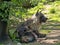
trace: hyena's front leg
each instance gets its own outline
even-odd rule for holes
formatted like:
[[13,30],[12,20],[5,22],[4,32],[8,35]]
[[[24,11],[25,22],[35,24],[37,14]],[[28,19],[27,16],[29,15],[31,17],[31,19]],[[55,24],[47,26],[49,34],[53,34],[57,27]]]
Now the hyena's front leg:
[[33,32],[31,32],[37,41],[38,37],[34,32]]

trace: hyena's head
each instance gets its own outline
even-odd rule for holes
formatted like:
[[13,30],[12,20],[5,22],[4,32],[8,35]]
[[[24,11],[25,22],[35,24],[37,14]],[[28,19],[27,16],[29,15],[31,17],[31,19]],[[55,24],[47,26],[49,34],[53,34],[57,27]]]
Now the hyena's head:
[[42,22],[45,23],[46,22],[48,18],[44,16],[45,15],[40,12],[42,11],[38,12],[38,10],[35,16],[37,17],[37,22],[38,20],[41,24]]

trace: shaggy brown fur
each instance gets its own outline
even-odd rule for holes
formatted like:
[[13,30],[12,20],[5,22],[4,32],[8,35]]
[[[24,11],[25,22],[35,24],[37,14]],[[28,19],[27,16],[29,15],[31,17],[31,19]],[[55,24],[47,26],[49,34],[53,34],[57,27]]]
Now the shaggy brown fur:
[[[32,16],[30,19],[28,19],[20,25],[19,24],[16,30],[18,33],[19,36],[22,40],[24,40],[23,43],[25,41],[29,42],[30,39],[28,39],[28,41],[27,40],[26,38],[25,40],[22,37],[24,37],[25,35],[27,35],[27,37],[30,37],[28,35],[30,35],[31,37],[34,37],[36,40],[37,38],[42,38],[42,37],[45,37],[46,35],[44,35],[39,33],[38,29],[39,30],[39,28],[41,26],[42,23],[45,23],[47,19],[47,18],[44,16],[44,14],[41,13],[41,12],[38,12],[39,10],[36,12],[37,13]],[[28,34],[30,32],[32,35]],[[28,32],[28,33],[27,32]],[[33,36],[32,36],[33,35]]]

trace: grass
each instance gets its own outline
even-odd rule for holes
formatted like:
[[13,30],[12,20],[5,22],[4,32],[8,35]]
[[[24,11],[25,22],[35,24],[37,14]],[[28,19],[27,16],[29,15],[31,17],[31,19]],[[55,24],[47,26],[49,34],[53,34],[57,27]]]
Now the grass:
[[60,45],[60,43],[56,43],[55,45]]
[[51,30],[41,30],[40,32],[44,34],[47,34],[51,32]]

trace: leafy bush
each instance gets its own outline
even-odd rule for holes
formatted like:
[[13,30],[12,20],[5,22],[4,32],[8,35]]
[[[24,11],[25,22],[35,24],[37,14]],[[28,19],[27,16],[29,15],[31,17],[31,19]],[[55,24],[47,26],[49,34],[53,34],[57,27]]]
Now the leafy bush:
[[7,21],[8,20],[9,10],[9,6],[8,2],[4,2],[2,3],[1,1],[0,6],[0,20],[3,21]]

